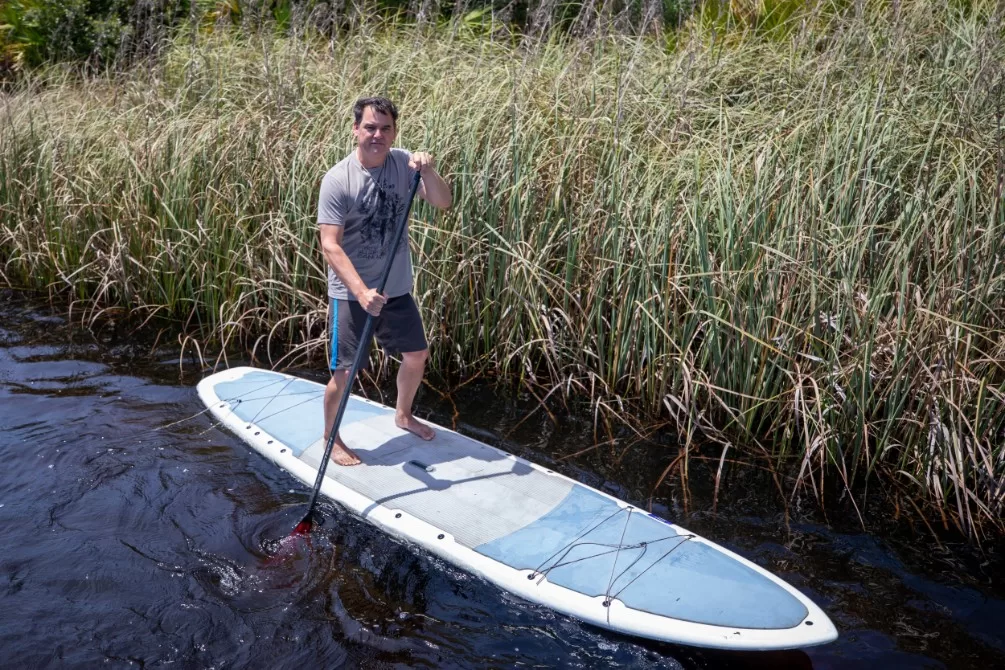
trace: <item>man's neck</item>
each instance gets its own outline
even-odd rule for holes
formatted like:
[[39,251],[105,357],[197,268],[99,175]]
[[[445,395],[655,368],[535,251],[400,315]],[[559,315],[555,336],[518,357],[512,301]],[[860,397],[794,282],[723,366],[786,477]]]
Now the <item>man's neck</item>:
[[356,147],[356,156],[361,165],[365,168],[370,169],[376,168],[382,166],[385,161],[387,156],[390,152],[390,150],[386,153],[378,160],[375,162],[370,163],[359,146]]

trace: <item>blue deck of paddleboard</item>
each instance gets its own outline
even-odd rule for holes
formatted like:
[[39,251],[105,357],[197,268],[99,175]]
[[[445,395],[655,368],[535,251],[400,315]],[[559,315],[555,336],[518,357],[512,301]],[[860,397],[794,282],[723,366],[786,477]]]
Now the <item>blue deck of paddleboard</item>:
[[520,530],[475,549],[481,553],[515,568],[543,572],[551,582],[590,596],[613,595],[629,607],[672,618],[713,625],[763,629],[790,628],[799,625],[808,612],[804,605],[774,582],[707,544],[689,541],[690,535],[680,535],[668,524],[638,510],[623,510],[613,500],[577,484],[565,499],[548,514]]
[[[229,402],[232,411],[245,421],[255,424],[291,449],[297,457],[320,436],[323,410],[323,388],[316,383],[288,377],[267,371],[255,371],[235,380],[218,383],[215,387],[219,399]],[[357,400],[351,396],[341,425],[346,425],[379,414],[392,414],[393,410]]]
[[[475,547],[476,551],[512,568],[543,573],[550,582],[590,596],[612,595],[629,607],[667,617],[711,625],[759,629],[791,628],[800,624],[808,611],[798,599],[763,575],[710,546],[679,534],[667,523],[638,510],[625,510],[609,498],[578,484],[551,511],[515,532]],[[320,435],[323,386],[267,371],[253,371],[236,380],[216,383],[215,392],[243,421],[254,424],[291,449],[298,458]],[[390,414],[393,410],[351,398],[343,422],[343,426],[381,414]]]

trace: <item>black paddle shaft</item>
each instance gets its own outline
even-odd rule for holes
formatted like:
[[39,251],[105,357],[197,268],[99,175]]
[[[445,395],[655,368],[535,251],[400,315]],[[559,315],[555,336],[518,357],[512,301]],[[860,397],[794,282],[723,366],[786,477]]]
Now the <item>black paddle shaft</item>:
[[[309,531],[312,516],[324,477],[336,436],[347,406],[353,383],[369,354],[370,343],[375,327],[375,316],[368,314],[359,342],[353,365],[347,378],[346,383],[330,432],[325,451],[320,463],[308,510],[304,518],[297,526],[298,531]],[[379,281],[378,292],[383,293],[392,265],[406,228],[412,203],[422,175],[416,171],[412,181],[405,210],[394,231],[392,244]]]

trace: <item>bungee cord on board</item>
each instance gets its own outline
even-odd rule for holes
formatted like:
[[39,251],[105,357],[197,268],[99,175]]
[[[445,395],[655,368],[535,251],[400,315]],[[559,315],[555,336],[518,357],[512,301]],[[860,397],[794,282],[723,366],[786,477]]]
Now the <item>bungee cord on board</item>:
[[[610,605],[613,600],[618,598],[624,591],[653,567],[667,558],[681,546],[696,536],[692,534],[675,534],[629,544],[625,544],[623,540],[635,507],[629,506],[619,509],[576,537],[546,559],[533,570],[527,578],[532,579],[539,577],[539,584],[546,578],[550,572],[558,568],[614,554],[615,558],[612,567],[609,582],[604,592],[603,606],[608,608],[607,618],[610,622]],[[620,540],[617,544],[586,541],[582,539],[613,518],[627,511],[627,515]],[[675,545],[615,591],[611,591],[619,580],[631,571],[633,567],[641,561],[648,551],[649,547],[673,539],[679,540]],[[615,576],[621,551],[629,551],[642,548],[640,554]],[[563,560],[575,549],[588,546],[605,548],[605,551],[568,560]]]

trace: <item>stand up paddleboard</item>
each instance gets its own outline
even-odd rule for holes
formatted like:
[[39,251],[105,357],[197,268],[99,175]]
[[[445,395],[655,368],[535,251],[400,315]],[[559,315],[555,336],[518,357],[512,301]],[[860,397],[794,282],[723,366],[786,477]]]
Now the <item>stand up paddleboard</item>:
[[[341,436],[363,462],[350,468],[329,464],[321,492],[373,524],[519,596],[600,627],[657,640],[714,648],[756,650],[801,648],[835,640],[836,628],[818,606],[790,585],[756,565],[680,527],[585,485],[438,425],[436,438],[429,443],[395,426],[393,409],[352,395],[341,425]],[[315,481],[325,444],[322,438],[323,385],[271,371],[242,367],[214,374],[198,383],[198,394],[218,419],[259,452],[309,486]]]

